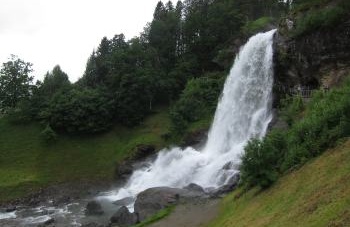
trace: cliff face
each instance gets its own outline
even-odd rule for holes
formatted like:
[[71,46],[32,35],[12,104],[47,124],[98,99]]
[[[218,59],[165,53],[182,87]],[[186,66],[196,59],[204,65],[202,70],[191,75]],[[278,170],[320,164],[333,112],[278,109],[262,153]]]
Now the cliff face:
[[276,33],[275,42],[275,81],[276,87],[282,87],[307,86],[313,88],[328,87],[336,85],[344,76],[348,75],[350,67],[350,18],[345,18],[342,22],[331,27],[315,30],[301,36],[295,37],[291,35],[293,28],[293,19],[287,19],[280,24],[278,33]]

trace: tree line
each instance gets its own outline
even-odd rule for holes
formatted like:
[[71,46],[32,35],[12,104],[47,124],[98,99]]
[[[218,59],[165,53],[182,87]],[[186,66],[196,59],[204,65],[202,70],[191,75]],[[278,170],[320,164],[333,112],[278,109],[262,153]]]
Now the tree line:
[[[115,123],[133,126],[140,123],[142,119],[153,111],[154,106],[161,105],[172,106],[171,115],[175,126],[179,122],[185,127],[188,122],[194,121],[203,115],[214,111],[217,99],[219,95],[227,67],[217,59],[228,58],[231,63],[234,56],[222,56],[236,38],[242,36],[242,32],[248,23],[263,17],[277,18],[289,8],[288,4],[277,0],[187,0],[179,1],[175,5],[170,1],[165,4],[159,1],[155,9],[152,21],[146,25],[141,34],[137,37],[127,40],[123,34],[118,34],[110,39],[103,37],[97,49],[92,52],[87,62],[84,74],[75,84],[70,83],[67,74],[58,66],[46,74],[44,80],[33,84],[32,69],[32,64],[13,56],[9,61],[3,64],[1,69],[0,90],[0,110],[9,115],[17,122],[29,120],[37,120],[43,122],[50,129],[72,133],[94,133],[107,130]],[[190,116],[191,109],[195,111],[198,116]],[[173,127],[175,131],[180,132],[182,127]],[[207,105],[212,106],[207,110]]]

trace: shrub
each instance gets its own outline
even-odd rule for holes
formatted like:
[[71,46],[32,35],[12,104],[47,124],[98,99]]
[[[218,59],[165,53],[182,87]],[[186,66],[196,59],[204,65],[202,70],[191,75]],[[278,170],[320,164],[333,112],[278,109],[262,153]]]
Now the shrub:
[[189,124],[189,123],[197,121],[209,115],[213,115],[214,114],[218,99],[222,89],[224,78],[219,76],[218,74],[212,74],[209,76],[190,80],[187,84],[186,87],[180,97],[180,98],[171,109],[170,114],[172,125],[173,132],[180,133],[184,131]]
[[[260,186],[264,188],[269,186],[277,179],[278,175],[292,168],[298,167],[312,158],[317,156],[334,145],[340,140],[345,137],[350,136],[350,79],[340,89],[332,89],[329,93],[316,92],[312,97],[311,102],[302,109],[298,98],[288,99],[285,102],[284,113],[292,119],[290,129],[284,133],[274,131],[269,133],[263,140],[255,139],[251,140],[245,148],[245,153],[242,158],[241,173],[242,171],[242,182],[249,186]],[[296,121],[294,116],[301,115],[300,111],[303,111],[303,119]]]
[[57,137],[57,135],[54,131],[50,126],[48,123],[45,128],[41,133],[41,136],[46,143],[50,143],[56,141]]
[[332,26],[338,23],[342,20],[343,20],[345,13],[346,15],[346,10],[345,10],[341,7],[333,6],[335,7],[326,8],[318,10],[314,10],[310,11],[304,16],[300,17],[296,22],[296,27],[293,33],[293,36],[296,37],[300,36],[321,28],[327,28]]
[[244,150],[245,152],[242,158],[242,163],[240,168],[242,176],[242,181],[244,185],[251,186],[255,186],[257,185],[263,188],[265,188],[269,186],[278,179],[278,177],[280,170],[280,166],[281,160],[283,156],[285,148],[285,144],[284,135],[278,131],[272,132],[262,140],[255,138],[249,141]]
[[262,30],[269,24],[273,22],[273,19],[270,17],[262,17],[254,21],[248,21],[243,27],[243,32],[249,35],[255,34],[256,33]]
[[283,120],[285,120],[289,126],[297,119],[301,112],[304,108],[304,106],[302,98],[299,96],[287,96],[286,98],[281,100],[281,107],[280,114]]
[[109,99],[106,94],[96,89],[80,88],[76,88],[68,91],[64,91],[58,94],[51,100],[47,115],[49,123],[53,128],[73,133],[77,132],[84,133],[96,133],[107,129],[112,125],[113,107],[113,100]]

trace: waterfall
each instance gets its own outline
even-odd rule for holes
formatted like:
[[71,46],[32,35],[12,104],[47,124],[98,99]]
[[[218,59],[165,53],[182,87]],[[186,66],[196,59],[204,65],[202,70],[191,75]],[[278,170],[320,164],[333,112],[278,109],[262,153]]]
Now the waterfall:
[[[273,51],[272,47],[274,30],[268,32],[255,35],[242,47],[226,80],[222,94],[218,104],[213,122],[205,146],[201,149],[197,150],[191,147],[183,149],[177,147],[160,151],[156,159],[147,163],[146,167],[134,171],[124,186],[115,190],[106,193],[98,197],[109,210],[105,216],[109,218],[110,212],[115,211],[115,206],[110,202],[129,197],[136,198],[137,194],[149,188],[163,186],[181,188],[191,183],[195,183],[205,188],[217,188],[226,184],[234,174],[238,172],[244,147],[251,137],[261,137],[265,135],[269,123],[272,117],[271,109],[273,76]],[[79,222],[84,216],[85,207],[77,202],[55,208],[50,200],[46,206],[24,209],[8,213],[0,213],[0,225],[19,226],[33,226],[51,219],[53,216],[56,221],[64,223],[64,225],[80,226]],[[133,211],[133,202],[128,207]]]
[[[181,188],[191,183],[195,183],[205,188],[222,186],[237,172],[244,147],[250,138],[264,136],[272,116],[271,109],[273,77],[273,51],[272,47],[274,30],[264,33],[260,33],[250,38],[248,42],[243,46],[238,54],[226,80],[222,94],[217,107],[213,123],[209,132],[206,145],[200,150],[189,147],[182,149],[177,147],[160,151],[156,159],[146,167],[135,171],[124,186],[103,197],[113,201],[127,197],[134,197],[143,190],[154,187],[165,186]],[[222,168],[227,162],[232,168]]]

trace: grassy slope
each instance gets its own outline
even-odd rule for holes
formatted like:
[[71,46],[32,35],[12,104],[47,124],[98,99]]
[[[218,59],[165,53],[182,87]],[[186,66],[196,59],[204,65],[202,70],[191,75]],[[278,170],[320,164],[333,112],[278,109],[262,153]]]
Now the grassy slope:
[[116,127],[106,133],[95,136],[60,136],[57,142],[51,145],[46,145],[40,138],[41,127],[35,123],[24,125],[10,125],[4,118],[0,120],[0,201],[8,200],[24,195],[30,191],[49,184],[60,182],[67,182],[77,180],[112,179],[116,163],[132,153],[133,148],[139,144],[152,144],[160,148],[167,144],[161,139],[161,135],[168,132],[170,125],[167,108],[157,110],[157,113],[147,118],[143,124],[133,129],[129,129],[124,127]]
[[225,227],[232,226],[236,227],[245,226],[251,226],[258,227],[263,226],[276,227],[313,226],[317,227],[324,226],[350,226],[350,138],[345,143],[337,147],[326,152],[318,158],[311,161],[298,170],[290,173],[283,177],[273,186],[269,189],[259,193],[257,189],[253,189],[245,193],[241,193],[239,190],[226,197],[222,202],[220,215],[208,226],[215,227]]

